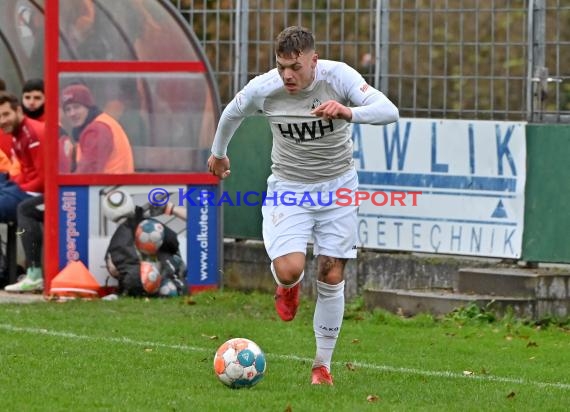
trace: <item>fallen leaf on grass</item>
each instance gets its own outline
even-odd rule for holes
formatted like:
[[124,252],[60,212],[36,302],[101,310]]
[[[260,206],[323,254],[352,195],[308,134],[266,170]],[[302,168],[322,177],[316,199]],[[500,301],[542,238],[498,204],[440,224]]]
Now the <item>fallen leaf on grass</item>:
[[349,362],[347,362],[346,365],[347,369],[351,371],[355,371],[356,369],[356,368],[353,363]]
[[463,373],[464,376],[467,376],[474,375],[474,372],[472,371],[464,370]]
[[369,402],[375,402],[381,399],[380,398],[380,397],[376,395],[368,395],[366,399]]
[[515,397],[515,393],[516,392],[512,391],[507,395],[507,399],[511,399]]
[[287,406],[284,411],[285,412],[292,412],[292,408],[291,405],[287,405]]
[[356,344],[360,343],[360,340],[358,339],[353,339],[351,343]]

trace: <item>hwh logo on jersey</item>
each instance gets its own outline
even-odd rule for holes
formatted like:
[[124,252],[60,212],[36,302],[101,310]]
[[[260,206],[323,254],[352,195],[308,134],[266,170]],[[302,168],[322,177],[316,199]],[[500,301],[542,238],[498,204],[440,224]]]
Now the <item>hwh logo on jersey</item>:
[[278,123],[277,125],[283,137],[293,139],[298,143],[303,141],[314,140],[322,138],[327,134],[326,132],[332,133],[334,131],[333,122],[331,119],[324,121],[321,119],[309,122],[295,123]]

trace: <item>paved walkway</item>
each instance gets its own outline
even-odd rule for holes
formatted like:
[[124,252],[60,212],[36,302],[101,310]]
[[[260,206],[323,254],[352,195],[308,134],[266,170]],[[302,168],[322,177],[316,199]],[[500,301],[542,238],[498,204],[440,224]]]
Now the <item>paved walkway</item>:
[[9,293],[2,290],[0,293],[0,303],[26,303],[43,302],[47,302],[43,294],[39,293],[38,294],[32,293]]

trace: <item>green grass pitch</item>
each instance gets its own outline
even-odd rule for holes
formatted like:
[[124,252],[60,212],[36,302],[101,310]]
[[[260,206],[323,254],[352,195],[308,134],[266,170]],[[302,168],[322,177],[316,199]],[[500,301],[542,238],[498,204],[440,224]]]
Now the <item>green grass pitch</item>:
[[[304,297],[296,319],[289,323],[282,323],[274,312],[272,295],[257,293],[247,294],[225,290],[198,294],[192,297],[164,299],[120,299],[116,301],[74,301],[62,303],[0,304],[0,409],[7,411],[377,411],[510,411],[515,410],[570,411],[570,328],[567,321],[540,326],[511,319],[493,320],[490,316],[462,311],[440,319],[425,315],[407,319],[381,311],[367,312],[358,300],[348,304],[332,367],[335,383],[334,387],[310,385],[310,372],[314,349],[312,325],[314,300]],[[267,355],[267,372],[262,381],[251,389],[232,390],[220,384],[213,371],[213,354],[220,344],[231,337],[246,337],[256,342]]]

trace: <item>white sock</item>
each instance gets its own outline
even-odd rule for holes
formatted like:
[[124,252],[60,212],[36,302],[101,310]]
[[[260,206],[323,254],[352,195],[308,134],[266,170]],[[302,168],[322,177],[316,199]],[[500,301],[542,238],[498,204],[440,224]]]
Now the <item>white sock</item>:
[[276,274],[273,262],[271,262],[270,268],[273,276],[277,284],[282,287],[286,289],[294,287],[296,285],[301,282],[304,276],[304,270],[301,274],[298,280],[291,284],[283,284],[279,279]]
[[330,372],[332,356],[341,327],[344,313],[344,280],[336,285],[332,285],[317,281],[317,300],[314,315],[313,323],[316,341],[316,355],[313,364],[313,368],[321,366],[325,366]]

